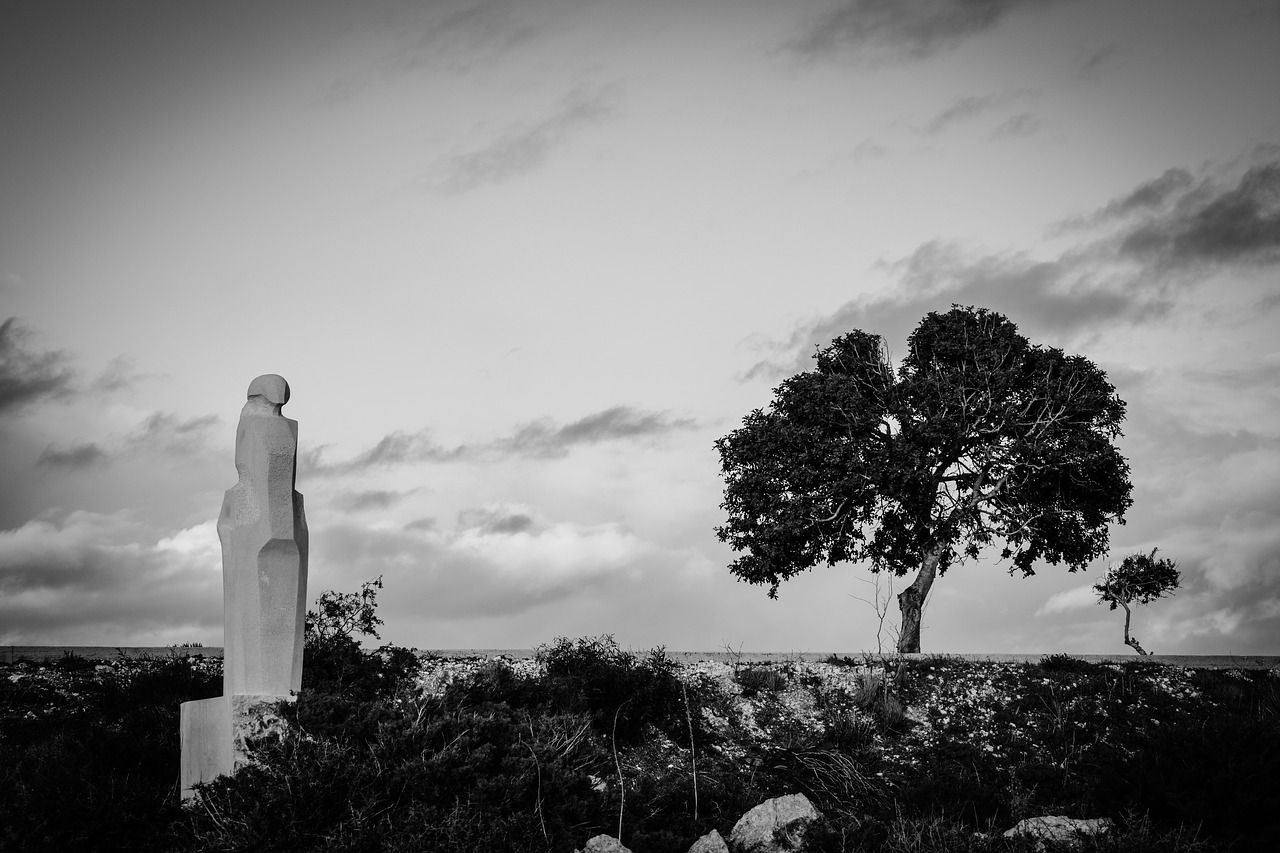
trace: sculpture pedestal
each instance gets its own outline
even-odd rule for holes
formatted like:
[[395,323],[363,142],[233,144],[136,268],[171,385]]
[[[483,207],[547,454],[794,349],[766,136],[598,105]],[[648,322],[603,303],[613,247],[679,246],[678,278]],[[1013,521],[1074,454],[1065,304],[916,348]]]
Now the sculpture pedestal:
[[181,757],[181,796],[185,801],[194,795],[193,786],[198,783],[207,783],[220,776],[229,774],[252,762],[250,742],[268,736],[283,738],[287,730],[287,723],[278,713],[279,702],[296,702],[296,696],[273,694],[236,694],[228,698],[224,696],[182,703],[180,707]]

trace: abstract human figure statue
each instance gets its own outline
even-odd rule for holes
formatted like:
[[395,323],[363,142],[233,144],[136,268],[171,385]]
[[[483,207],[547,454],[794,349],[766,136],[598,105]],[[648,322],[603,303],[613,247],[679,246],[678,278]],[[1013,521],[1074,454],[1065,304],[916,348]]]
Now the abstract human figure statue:
[[288,694],[301,688],[308,540],[301,496],[295,489],[298,422],[279,414],[291,394],[286,380],[271,373],[252,380],[237,428],[235,458],[239,480],[225,495],[217,528],[222,547],[224,592],[224,695],[249,694]]
[[222,697],[185,703],[181,707],[182,761],[182,796],[190,797],[193,783],[211,781],[248,761],[245,739],[280,727],[272,710],[279,701],[287,700],[301,688],[308,549],[308,537],[301,495],[296,491],[297,421],[281,416],[281,408],[290,398],[290,387],[282,377],[268,373],[251,381],[237,427],[235,453],[238,483],[226,492],[217,526],[222,549],[224,598],[224,688]]

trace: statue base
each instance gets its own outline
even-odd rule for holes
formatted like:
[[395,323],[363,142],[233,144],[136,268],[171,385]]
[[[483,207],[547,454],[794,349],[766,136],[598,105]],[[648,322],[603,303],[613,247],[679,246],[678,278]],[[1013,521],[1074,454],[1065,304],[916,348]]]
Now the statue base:
[[223,696],[181,703],[180,711],[181,768],[180,773],[181,797],[185,802],[195,796],[195,784],[208,783],[221,776],[233,774],[238,769],[253,762],[250,745],[252,741],[269,736],[282,738],[287,730],[287,723],[278,712],[279,702],[296,702],[296,696],[273,694],[236,694],[230,697]]

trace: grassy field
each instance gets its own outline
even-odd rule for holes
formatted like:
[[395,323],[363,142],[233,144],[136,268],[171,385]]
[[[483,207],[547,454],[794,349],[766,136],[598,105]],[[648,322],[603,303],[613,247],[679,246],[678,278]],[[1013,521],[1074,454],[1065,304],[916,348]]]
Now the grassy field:
[[313,850],[338,851],[573,850],[598,833],[617,835],[636,853],[681,853],[713,827],[727,837],[740,814],[768,797],[804,792],[824,815],[809,831],[805,848],[814,851],[1030,850],[1033,844],[1001,833],[1026,816],[1112,817],[1116,831],[1086,843],[1090,850],[1279,850],[1280,678],[1274,670],[1174,666],[1147,661],[1093,662],[1057,655],[1030,661],[969,660],[943,656],[754,660],[729,654],[701,661],[623,651],[607,637],[550,642],[531,657],[430,656],[421,661],[393,648],[335,662],[311,655],[288,739],[259,744],[259,765],[206,788],[195,808],[177,804],[177,704],[221,693],[220,659],[192,656],[91,660],[75,656],[0,664],[0,850]]

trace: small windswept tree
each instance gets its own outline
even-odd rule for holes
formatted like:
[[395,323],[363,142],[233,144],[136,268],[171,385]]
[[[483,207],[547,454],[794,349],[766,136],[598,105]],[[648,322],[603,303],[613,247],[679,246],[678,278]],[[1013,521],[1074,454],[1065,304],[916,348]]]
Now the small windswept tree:
[[357,635],[379,639],[378,627],[384,622],[377,614],[377,591],[383,587],[382,577],[363,583],[358,593],[322,592],[318,599],[316,610],[307,612],[305,622],[303,688],[329,693],[342,693],[366,697],[394,688],[398,682],[417,669],[417,657],[411,650],[387,644],[372,652],[363,651]]
[[1074,572],[1108,551],[1108,523],[1120,522],[1131,503],[1127,463],[1114,446],[1126,408],[1101,370],[1086,358],[1031,344],[1006,317],[985,309],[955,306],[948,312],[927,314],[909,338],[907,355],[895,372],[879,336],[855,330],[815,353],[816,368],[783,381],[768,409],[750,412],[740,428],[717,441],[725,484],[723,507],[729,517],[716,535],[742,553],[729,568],[740,580],[767,585],[772,598],[783,580],[822,563],[867,562],[871,571],[917,576],[897,597],[902,617],[897,651],[919,652],[922,609],[935,578],[998,539],[1013,571],[1032,576],[1036,563],[1065,564]]
[[383,620],[377,616],[376,592],[384,586],[380,576],[374,580],[364,582],[359,593],[341,593],[331,590],[323,592],[318,598],[316,611],[307,611],[305,622],[305,636],[307,643],[322,646],[359,644],[353,635],[358,634],[380,639],[377,627],[383,624]]
[[1142,648],[1137,637],[1130,635],[1131,604],[1146,604],[1172,593],[1180,586],[1181,576],[1174,561],[1164,558],[1155,558],[1159,548],[1153,548],[1150,554],[1133,554],[1125,557],[1118,565],[1112,566],[1102,580],[1093,587],[1099,598],[1099,603],[1108,603],[1110,611],[1120,607],[1125,610],[1124,642],[1141,655],[1151,654]]

